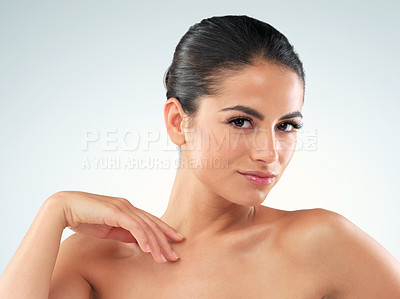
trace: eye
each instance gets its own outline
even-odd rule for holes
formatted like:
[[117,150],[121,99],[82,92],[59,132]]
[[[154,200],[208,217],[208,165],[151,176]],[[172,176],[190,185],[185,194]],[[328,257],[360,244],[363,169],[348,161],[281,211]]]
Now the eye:
[[233,124],[233,127],[238,129],[242,128],[244,129],[251,128],[252,124],[251,123],[251,119],[250,119],[243,117],[237,117],[239,118],[235,118],[228,121],[229,124]]
[[299,129],[301,129],[303,125],[302,123],[290,122],[285,122],[279,125],[278,126],[278,127],[283,128],[282,132],[293,133]]

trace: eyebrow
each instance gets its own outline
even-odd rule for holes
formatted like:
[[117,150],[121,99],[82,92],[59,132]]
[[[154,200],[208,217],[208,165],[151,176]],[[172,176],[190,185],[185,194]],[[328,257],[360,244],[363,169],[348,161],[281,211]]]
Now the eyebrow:
[[[261,114],[261,113],[254,109],[249,107],[240,105],[235,105],[237,106],[227,107],[222,109],[218,112],[233,110],[235,110],[240,111],[252,116],[262,121],[263,119],[264,121],[264,115]],[[298,111],[296,111],[285,115],[279,118],[279,120],[287,119],[292,118],[298,117],[303,118],[302,114]]]

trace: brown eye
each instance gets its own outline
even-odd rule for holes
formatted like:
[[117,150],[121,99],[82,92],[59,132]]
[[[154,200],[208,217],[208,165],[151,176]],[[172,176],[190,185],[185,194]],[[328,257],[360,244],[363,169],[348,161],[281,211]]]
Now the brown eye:
[[[301,123],[289,122],[285,122],[277,126],[280,127],[282,130],[281,131],[289,133],[292,133],[302,128],[303,124]],[[288,129],[289,127],[289,131]]]
[[247,128],[251,127],[251,121],[245,118],[236,118],[231,120],[230,119],[229,123],[234,125],[235,128]]
[[[281,131],[285,131],[288,132],[293,131],[294,128],[292,124],[288,123],[284,123],[279,125],[281,129],[284,129]],[[289,130],[286,129],[289,127]],[[290,129],[291,128],[293,129]]]

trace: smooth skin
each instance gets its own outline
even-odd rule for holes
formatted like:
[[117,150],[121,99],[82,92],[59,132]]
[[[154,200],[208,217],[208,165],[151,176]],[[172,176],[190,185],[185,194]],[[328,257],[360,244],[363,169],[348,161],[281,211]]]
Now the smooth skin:
[[[179,102],[174,97],[167,101],[164,108],[166,126],[170,139],[182,149],[181,166],[177,172],[167,209],[160,219],[134,206],[126,199],[76,191],[59,191],[45,201],[17,251],[0,279],[0,298],[280,298],[400,298],[400,264],[385,248],[343,216],[324,209],[289,211],[280,210],[261,205],[270,191],[279,180],[294,154],[296,143],[296,131],[290,122],[300,123],[302,116],[280,119],[285,115],[303,109],[303,84],[295,72],[264,61],[259,61],[223,79],[219,95],[202,98],[197,115],[192,120],[184,113]],[[271,171],[278,174],[269,186],[256,186],[239,173],[247,171]],[[258,118],[242,111],[228,109],[239,105],[249,107],[263,116]],[[60,244],[62,231],[68,227],[77,232]],[[147,243],[152,253],[147,253]]]

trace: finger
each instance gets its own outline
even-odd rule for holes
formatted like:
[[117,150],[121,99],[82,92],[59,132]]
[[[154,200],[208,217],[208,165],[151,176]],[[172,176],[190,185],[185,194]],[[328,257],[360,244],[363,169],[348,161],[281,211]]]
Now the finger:
[[124,198],[117,198],[118,201],[127,207],[134,213],[141,212],[145,214],[149,217],[160,226],[161,230],[172,240],[177,241],[181,241],[185,238],[180,234],[172,227],[157,217],[151,214],[132,205],[130,201]]
[[139,211],[141,211],[154,221],[154,222],[158,224],[161,230],[171,239],[177,241],[182,241],[184,238],[184,236],[183,236],[172,227],[157,217],[145,211],[141,210]]
[[146,215],[144,214],[140,217],[143,217],[143,219],[149,226],[152,229],[155,236],[160,247],[161,252],[163,253],[165,257],[172,261],[175,261],[179,259],[179,257],[173,249],[167,239],[165,234],[164,233],[160,228],[157,223],[156,223]]
[[150,248],[151,253],[154,259],[157,263],[163,263],[167,261],[163,253],[162,252],[160,245],[153,229],[147,222],[142,219],[143,223],[141,223],[142,226],[148,240],[148,244]]
[[131,212],[128,216],[127,212],[131,209],[127,209],[125,204],[116,206],[116,207],[121,210],[121,214],[125,216],[122,220],[128,218],[134,219],[135,223],[139,224],[141,229],[140,231],[144,234],[147,241],[143,248],[141,245],[142,250],[145,249],[144,252],[149,252],[149,249],[155,261],[160,264],[166,262],[165,256],[162,254],[160,246],[154,233],[152,229],[147,222],[142,219],[139,215]]
[[[167,258],[172,261],[176,261],[179,257],[173,249],[170,244],[165,233],[160,227],[157,223],[164,224],[163,222],[156,217],[144,211],[134,207],[128,203],[122,200],[123,205],[127,206],[128,209],[132,210],[135,215],[141,218],[145,222],[146,222],[150,229],[152,229],[154,235],[156,239],[157,244],[161,253]],[[172,233],[173,237],[175,233],[172,228],[169,228],[173,231]],[[163,224],[164,226],[169,226],[167,225]],[[182,241],[179,238],[178,241]]]
[[[137,220],[141,224],[144,231],[147,237],[149,246],[153,256],[157,262],[163,262],[167,256],[169,260],[175,261],[179,258],[172,248],[166,237],[165,233],[162,231],[157,223],[150,218],[152,218],[157,220],[158,218],[131,205],[129,201],[123,198],[118,198],[117,205],[121,210],[125,211],[127,210],[131,212],[130,216]],[[160,220],[158,221],[161,223],[163,222]],[[171,227],[170,229],[174,231]]]
[[105,217],[104,222],[108,225],[114,227],[120,227],[130,232],[132,236],[136,239],[142,251],[147,252],[146,246],[148,242],[146,235],[144,231],[140,222],[134,219],[123,212],[117,207],[113,206],[112,210],[109,215]]

